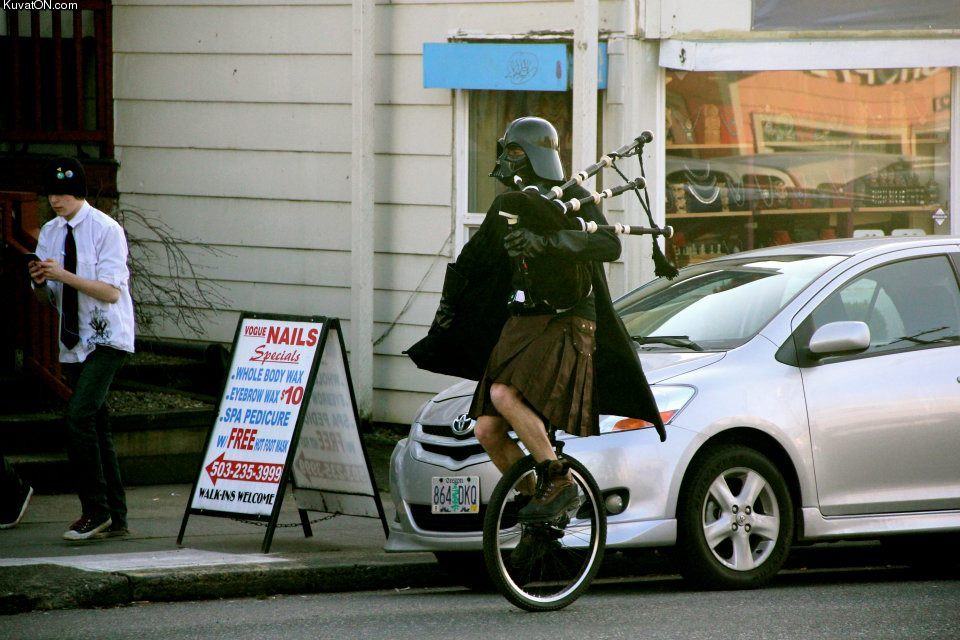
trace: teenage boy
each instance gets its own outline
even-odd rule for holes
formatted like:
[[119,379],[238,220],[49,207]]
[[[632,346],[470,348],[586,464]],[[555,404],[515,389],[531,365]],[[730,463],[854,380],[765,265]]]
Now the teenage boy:
[[56,216],[41,228],[36,254],[41,259],[28,264],[38,298],[53,301],[60,313],[60,359],[73,392],[66,411],[67,450],[82,509],[81,517],[71,524],[63,536],[66,540],[84,540],[105,535],[126,535],[127,529],[125,495],[108,420],[106,397],[115,374],[134,347],[134,318],[127,263],[128,248],[123,230],[117,222],[86,202],[86,181],[83,166],[74,158],[59,158],[48,165],[42,176],[43,189]]

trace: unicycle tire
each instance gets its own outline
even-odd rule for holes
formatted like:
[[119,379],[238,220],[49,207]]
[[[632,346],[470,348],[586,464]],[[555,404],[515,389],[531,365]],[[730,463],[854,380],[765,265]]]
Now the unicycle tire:
[[[517,511],[522,507],[524,499],[516,489],[528,474],[535,474],[535,463],[529,455],[513,465],[497,484],[486,509],[483,532],[483,546],[485,563],[492,582],[510,603],[526,611],[552,611],[564,608],[576,600],[589,586],[602,563],[606,538],[606,515],[598,486],[589,471],[578,461],[567,456],[562,457],[568,463],[578,494],[578,500],[567,512],[549,523],[522,524],[517,521]],[[514,551],[523,536],[527,537],[523,549],[514,556]]]

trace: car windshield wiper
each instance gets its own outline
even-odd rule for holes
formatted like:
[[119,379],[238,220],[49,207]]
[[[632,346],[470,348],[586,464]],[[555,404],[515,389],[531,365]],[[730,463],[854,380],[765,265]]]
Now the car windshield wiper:
[[640,345],[651,344],[665,344],[671,346],[690,349],[696,351],[704,351],[704,348],[689,338],[689,336],[632,336],[630,337]]
[[945,326],[916,333],[912,335],[898,337],[880,346],[888,346],[901,341],[909,341],[916,344],[927,345],[956,340],[959,337],[955,335],[949,336],[944,336],[933,339],[924,339],[919,336],[949,329],[949,327]]

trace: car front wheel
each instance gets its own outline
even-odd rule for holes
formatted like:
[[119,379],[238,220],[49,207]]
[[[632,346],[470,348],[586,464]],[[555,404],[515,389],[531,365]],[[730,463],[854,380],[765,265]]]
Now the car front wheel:
[[701,588],[742,589],[759,587],[771,579],[783,565],[792,541],[794,524],[792,500],[782,475],[773,463],[754,449],[738,445],[723,445],[712,450],[699,460],[683,490],[678,507],[678,533],[677,560],[683,576]]

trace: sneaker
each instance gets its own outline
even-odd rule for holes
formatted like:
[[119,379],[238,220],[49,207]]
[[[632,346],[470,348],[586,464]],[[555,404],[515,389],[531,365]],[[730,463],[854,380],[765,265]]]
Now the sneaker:
[[564,462],[556,460],[542,462],[537,465],[537,489],[533,499],[518,512],[518,520],[523,523],[532,522],[546,522],[557,518],[577,504],[578,494],[576,486],[569,474],[567,466]]
[[98,538],[126,537],[130,535],[130,530],[126,524],[118,523],[112,523],[109,527],[94,536]]
[[77,521],[62,535],[65,540],[77,541],[89,539],[110,527],[112,523],[110,516],[91,517],[84,515]]
[[7,529],[16,526],[22,518],[26,510],[33,493],[32,487],[24,484],[21,488],[21,492],[12,506],[8,509],[3,509],[0,515],[0,529]]

